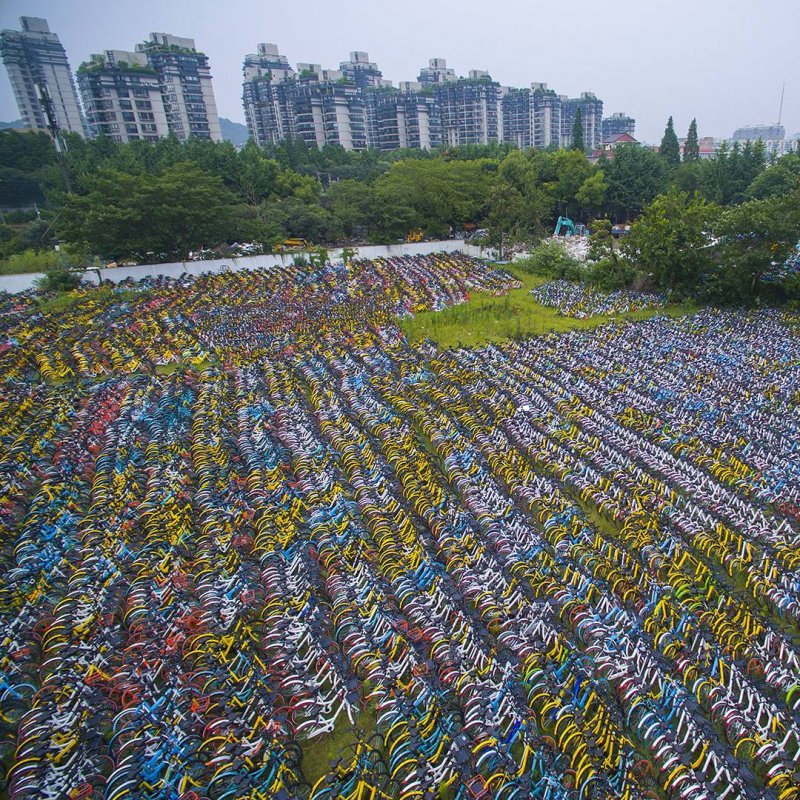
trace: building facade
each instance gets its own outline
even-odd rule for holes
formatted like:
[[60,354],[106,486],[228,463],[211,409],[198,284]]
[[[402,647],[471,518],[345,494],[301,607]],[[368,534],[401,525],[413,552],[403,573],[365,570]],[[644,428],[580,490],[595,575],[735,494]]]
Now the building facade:
[[383,151],[389,151],[406,148],[431,149],[441,144],[441,120],[433,97],[422,94],[413,88],[405,91],[397,91],[376,96],[377,122],[377,138],[372,146]]
[[503,118],[503,141],[513,144],[523,149],[533,148],[542,149],[561,146],[561,98],[544,83],[532,83],[530,89],[504,88],[501,106]]
[[78,84],[86,114],[86,120],[92,136],[106,135],[118,142],[141,140],[153,142],[170,134],[158,74],[149,65],[145,54],[136,52],[108,50],[101,54],[94,55],[91,61],[81,65],[78,70]]
[[287,58],[280,54],[277,46],[270,43],[260,43],[257,47],[257,54],[246,55],[243,68],[243,92],[242,99],[245,118],[251,138],[261,147],[296,137],[294,106],[294,83],[296,76],[295,70],[290,66]]
[[500,85],[492,80],[488,73],[478,70],[470,70],[468,78],[444,81],[434,86],[433,95],[440,115],[442,144],[452,146],[475,144],[480,145],[503,141],[503,132],[502,91]]
[[[349,150],[372,149],[389,151],[401,148],[422,148],[510,142],[522,148],[551,148],[570,144],[575,109],[582,108],[587,148],[600,143],[602,128],[602,102],[589,92],[574,100],[567,100],[542,83],[533,83],[529,89],[502,87],[484,70],[471,70],[466,77],[458,77],[443,58],[434,58],[420,70],[417,81],[402,81],[396,89],[364,51],[351,51],[349,60],[340,62],[338,71],[323,69],[319,64],[299,63],[294,70],[275,44],[259,44],[257,53],[245,57],[243,68],[243,107],[250,135],[260,147],[292,138],[301,138],[309,145],[337,144]],[[564,103],[569,109],[565,119]]]
[[602,142],[609,142],[613,137],[625,134],[635,139],[635,120],[623,113],[615,113],[608,117],[602,119]]
[[208,57],[195,49],[195,40],[164,33],[150,33],[150,39],[136,46],[136,52],[145,54],[148,63],[156,72],[160,85],[169,132],[182,142],[192,137],[217,141],[222,140]]
[[729,144],[738,143],[742,145],[749,142],[754,143],[759,140],[763,141],[766,153],[778,156],[783,155],[786,150],[786,137],[784,125],[777,124],[775,125],[767,125],[745,126],[735,130]]
[[603,103],[593,92],[583,92],[579,98],[561,97],[561,140],[562,146],[568,146],[572,140],[572,132],[578,110],[580,108],[584,137],[584,149],[591,150],[598,148],[602,140]]
[[0,54],[7,70],[20,115],[26,128],[48,130],[50,126],[46,109],[48,105],[53,126],[60,132],[73,132],[85,137],[87,133],[67,56],[58,36],[50,31],[46,20],[33,17],[20,17],[21,30],[3,30],[0,34]]

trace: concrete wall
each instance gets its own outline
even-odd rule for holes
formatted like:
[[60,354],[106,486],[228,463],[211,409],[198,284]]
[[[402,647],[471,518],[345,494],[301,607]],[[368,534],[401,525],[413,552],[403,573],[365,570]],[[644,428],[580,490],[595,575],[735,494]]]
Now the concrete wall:
[[[188,262],[178,262],[150,265],[142,265],[100,270],[103,281],[119,283],[129,278],[139,280],[143,278],[160,276],[177,277],[185,273],[196,276],[206,273],[213,273],[228,270],[256,269],[280,266],[281,258],[275,254],[235,258]],[[461,240],[443,240],[437,241],[388,245],[374,245],[357,247],[358,257],[370,259],[379,257],[423,254],[439,252],[461,252],[481,258],[484,252],[481,248],[466,244]],[[15,294],[34,287],[37,279],[43,277],[45,273],[26,273],[28,274],[0,276],[0,290]],[[341,260],[341,249],[329,250],[330,261]],[[97,283],[97,273],[92,271],[84,273],[84,280]],[[292,263],[293,255],[284,256],[283,263],[287,265]]]

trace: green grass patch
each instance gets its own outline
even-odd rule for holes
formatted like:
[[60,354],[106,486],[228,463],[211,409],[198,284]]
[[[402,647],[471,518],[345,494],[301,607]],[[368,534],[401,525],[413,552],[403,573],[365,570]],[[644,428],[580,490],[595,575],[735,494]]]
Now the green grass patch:
[[41,312],[46,314],[51,313],[59,313],[65,311],[75,304],[79,300],[79,296],[71,292],[64,292],[45,300],[41,300],[33,311]]
[[377,727],[377,715],[374,703],[370,702],[359,714],[355,726],[351,726],[345,715],[340,716],[332,733],[310,741],[301,742],[302,755],[302,770],[306,781],[313,787],[330,769],[330,762],[342,757],[346,760],[350,757],[345,751],[358,741],[357,731],[361,731],[367,738],[375,734]]
[[531,289],[548,281],[547,277],[525,273],[520,270],[505,265],[503,266],[523,282],[523,287],[500,297],[478,292],[473,293],[469,302],[436,312],[426,312],[400,320],[399,325],[408,339],[413,342],[428,338],[445,348],[461,346],[477,346],[555,332],[564,332],[577,329],[590,329],[615,320],[644,320],[661,313],[671,316],[679,316],[691,313],[697,309],[690,305],[670,305],[663,309],[647,309],[615,315],[599,315],[584,319],[560,316],[556,309],[543,306],[530,294]]

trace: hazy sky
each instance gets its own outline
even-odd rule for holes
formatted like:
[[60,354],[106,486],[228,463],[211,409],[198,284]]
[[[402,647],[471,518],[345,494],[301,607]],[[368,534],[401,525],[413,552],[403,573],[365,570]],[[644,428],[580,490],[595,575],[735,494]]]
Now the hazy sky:
[[[471,69],[485,69],[503,85],[524,86],[541,80],[561,94],[575,95],[591,89],[605,102],[605,114],[623,110],[637,119],[637,137],[647,142],[659,142],[668,116],[673,115],[678,136],[684,136],[692,117],[697,116],[700,135],[730,136],[736,126],[777,122],[782,81],[786,82],[783,120],[789,136],[800,131],[800,0],[773,0],[767,5],[754,0],[630,0],[622,3],[579,0],[559,3],[531,0],[324,0],[55,0],[0,0],[0,28],[18,28],[19,15],[46,17],[65,47],[73,70],[92,53],[108,49],[130,49],[154,30],[192,37],[210,59],[219,114],[243,123],[241,100],[241,67],[244,54],[255,51],[257,42],[276,42],[292,64],[312,61],[334,69],[353,50],[366,50],[391,81],[413,80],[431,57],[444,57],[459,76]],[[0,70],[0,120],[19,117],[4,68]]]

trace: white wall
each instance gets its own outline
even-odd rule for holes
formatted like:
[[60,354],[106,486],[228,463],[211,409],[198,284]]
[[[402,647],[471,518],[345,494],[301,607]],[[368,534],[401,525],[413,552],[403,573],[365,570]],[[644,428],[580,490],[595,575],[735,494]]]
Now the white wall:
[[[264,255],[236,258],[189,262],[178,262],[150,265],[142,265],[99,270],[103,281],[119,283],[129,278],[138,279],[161,276],[177,277],[185,273],[196,276],[206,273],[220,272],[227,269],[233,271],[274,267],[281,265],[281,257],[274,255]],[[439,252],[459,252],[483,258],[484,249],[465,244],[463,240],[445,240],[427,242],[362,246],[357,248],[359,258],[373,259],[378,257],[425,254]],[[26,273],[28,274],[0,276],[0,290],[15,294],[34,287],[37,279],[43,277],[45,273]],[[329,250],[330,261],[341,260],[341,249]],[[91,271],[84,274],[84,280],[97,283],[97,272]],[[287,265],[292,263],[293,255],[286,255],[282,262]]]

